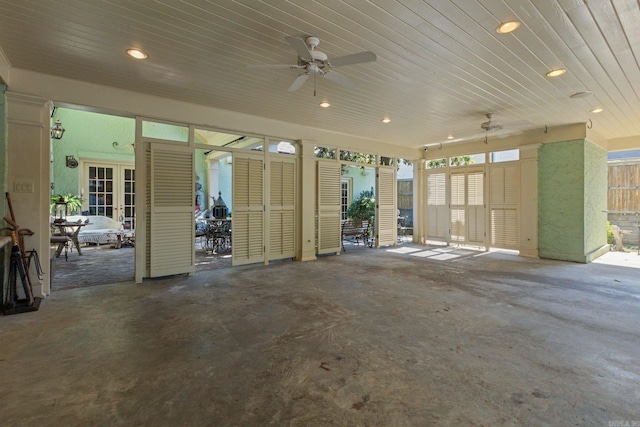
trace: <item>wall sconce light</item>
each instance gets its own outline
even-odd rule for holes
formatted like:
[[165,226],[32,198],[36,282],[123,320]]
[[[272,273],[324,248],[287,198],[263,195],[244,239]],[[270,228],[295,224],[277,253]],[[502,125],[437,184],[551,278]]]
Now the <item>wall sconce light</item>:
[[73,155],[69,156],[66,156],[66,166],[69,168],[73,168],[71,169],[78,167],[78,162]]
[[65,131],[65,129],[63,128],[59,119],[56,119],[54,126],[51,129],[51,134],[50,134],[52,139],[60,140],[62,137]]

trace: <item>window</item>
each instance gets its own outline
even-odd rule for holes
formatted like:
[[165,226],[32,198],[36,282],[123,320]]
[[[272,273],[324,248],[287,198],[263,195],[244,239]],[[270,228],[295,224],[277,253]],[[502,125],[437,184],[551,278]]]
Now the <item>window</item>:
[[515,161],[519,160],[519,149],[513,149],[511,150],[499,151],[490,153],[490,159],[491,163],[495,163],[511,161]]
[[347,211],[352,201],[352,190],[351,179],[343,178],[341,181],[341,220],[347,220]]

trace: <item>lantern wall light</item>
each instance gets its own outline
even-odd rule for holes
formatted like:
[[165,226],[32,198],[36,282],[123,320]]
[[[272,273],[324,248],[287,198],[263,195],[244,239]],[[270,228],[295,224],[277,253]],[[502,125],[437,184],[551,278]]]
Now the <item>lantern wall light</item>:
[[59,119],[56,119],[55,123],[54,124],[51,129],[51,138],[53,139],[60,140],[62,137],[65,131],[65,129],[63,128]]

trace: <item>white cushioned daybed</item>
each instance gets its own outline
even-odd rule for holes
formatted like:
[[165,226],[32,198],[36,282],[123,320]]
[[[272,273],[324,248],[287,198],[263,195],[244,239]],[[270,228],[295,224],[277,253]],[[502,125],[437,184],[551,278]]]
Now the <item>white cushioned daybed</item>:
[[67,216],[67,222],[76,222],[80,221],[87,224],[80,229],[78,236],[78,241],[80,244],[85,243],[104,244],[111,243],[117,243],[119,235],[121,239],[124,232],[122,223],[105,216],[99,215],[86,216],[74,215],[72,216]]

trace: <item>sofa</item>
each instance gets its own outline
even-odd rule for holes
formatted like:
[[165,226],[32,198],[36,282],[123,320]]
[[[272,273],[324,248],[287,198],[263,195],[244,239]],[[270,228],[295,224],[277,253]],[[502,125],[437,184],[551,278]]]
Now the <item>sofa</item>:
[[78,215],[67,216],[67,222],[80,222],[88,224],[81,228],[78,234],[78,241],[80,244],[85,243],[102,244],[119,242],[124,234],[123,225],[122,223],[105,216],[99,215],[86,216]]

